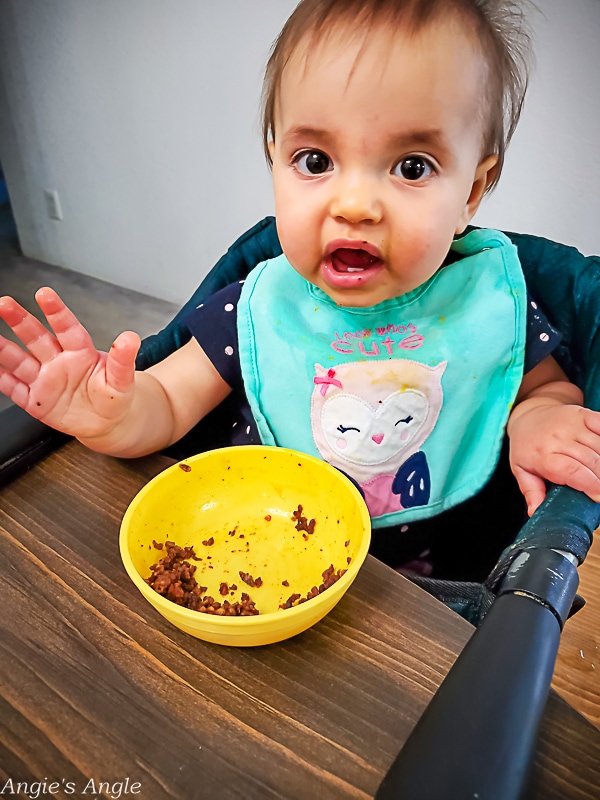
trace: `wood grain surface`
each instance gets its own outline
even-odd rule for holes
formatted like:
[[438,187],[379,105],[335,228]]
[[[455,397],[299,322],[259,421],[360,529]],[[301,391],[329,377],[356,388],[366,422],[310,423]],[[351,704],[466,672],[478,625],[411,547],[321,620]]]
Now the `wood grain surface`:
[[[268,647],[229,648],[202,642],[172,627],[147,604],[128,578],[120,561],[118,547],[119,522],[128,504],[144,483],[171,462],[160,456],[123,462],[92,453],[71,442],[0,492],[0,784],[39,781],[58,786],[56,797],[117,796],[147,799],[220,800],[372,798],[382,778],[428,702],[473,631],[470,625],[402,577],[370,557],[348,593],[327,617],[304,634]],[[600,798],[600,732],[553,691],[548,702],[527,799]],[[99,794],[91,793],[90,779],[104,786]]]
[[586,605],[566,623],[563,631],[554,676],[553,687],[574,707],[600,728],[600,532],[596,532],[594,541],[586,559],[579,569],[580,583],[578,591],[586,600]]

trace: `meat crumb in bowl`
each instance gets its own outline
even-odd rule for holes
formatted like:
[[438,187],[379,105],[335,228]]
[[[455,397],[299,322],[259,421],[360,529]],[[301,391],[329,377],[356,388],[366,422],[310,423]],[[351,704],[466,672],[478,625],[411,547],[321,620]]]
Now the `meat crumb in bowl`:
[[[279,641],[306,630],[331,610],[350,586],[367,555],[370,539],[370,521],[364,501],[355,486],[340,472],[319,459],[284,448],[249,446],[212,451],[186,460],[186,471],[176,463],[155,478],[135,496],[122,522],[120,540],[123,563],[134,584],[159,613],[187,633],[207,641],[236,646],[253,646]],[[212,611],[199,612],[173,600],[151,587],[147,579],[157,573],[149,568],[158,562],[157,545],[162,544],[161,556],[167,555],[165,540],[188,552],[182,559],[197,569],[182,573],[182,592],[192,592],[191,578],[207,591],[193,593],[192,605],[210,597]],[[223,606],[242,602],[242,590],[261,613],[238,616],[235,611],[221,612]]]
[[[167,554],[158,562],[150,567],[152,574],[146,581],[156,592],[178,605],[203,613],[215,614],[219,616],[251,616],[260,613],[247,593],[243,592],[240,600],[232,603],[225,599],[222,603],[206,593],[207,587],[199,585],[194,576],[197,566],[189,563],[188,558],[197,558],[192,547],[181,548],[173,542],[167,540],[164,544]],[[220,594],[224,595],[229,593],[230,587],[223,581],[220,587]],[[162,549],[163,545],[155,543],[155,547]],[[238,588],[232,585],[231,589]]]
[[[183,548],[170,541],[159,543],[154,540],[153,545],[158,550],[166,549],[166,555],[150,567],[151,575],[145,579],[149,586],[168,600],[180,606],[203,613],[214,614],[220,616],[252,616],[260,613],[254,602],[246,592],[242,592],[240,601],[231,602],[226,599],[221,602],[206,593],[208,587],[199,585],[194,575],[197,566],[190,563],[187,559],[198,559],[192,546]],[[313,599],[329,588],[345,574],[346,569],[335,569],[332,563],[322,574],[322,584],[313,586],[304,596],[298,592],[294,592],[278,608],[287,609]],[[262,578],[253,579],[251,574],[240,571],[240,576],[245,583],[256,588],[262,586]],[[237,589],[237,585],[221,581],[219,591],[220,596],[233,595]],[[288,587],[290,582],[285,580],[282,585]],[[352,560],[348,556],[348,564]]]

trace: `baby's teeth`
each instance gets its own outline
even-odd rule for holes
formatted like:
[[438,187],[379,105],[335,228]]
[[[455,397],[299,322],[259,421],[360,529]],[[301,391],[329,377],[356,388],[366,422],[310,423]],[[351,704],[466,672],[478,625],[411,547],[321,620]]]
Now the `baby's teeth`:
[[347,272],[360,272],[364,271],[364,268],[358,267],[347,267]]

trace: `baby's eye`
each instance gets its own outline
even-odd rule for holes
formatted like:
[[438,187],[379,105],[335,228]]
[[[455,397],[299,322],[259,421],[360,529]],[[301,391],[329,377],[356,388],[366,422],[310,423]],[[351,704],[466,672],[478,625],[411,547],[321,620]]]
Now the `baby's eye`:
[[416,155],[411,155],[403,159],[393,168],[392,173],[409,181],[414,182],[423,180],[430,177],[434,172],[432,165],[424,157]]
[[294,157],[293,162],[296,168],[301,174],[311,176],[320,175],[332,169],[333,164],[330,158],[323,152],[316,150],[304,151],[299,153]]

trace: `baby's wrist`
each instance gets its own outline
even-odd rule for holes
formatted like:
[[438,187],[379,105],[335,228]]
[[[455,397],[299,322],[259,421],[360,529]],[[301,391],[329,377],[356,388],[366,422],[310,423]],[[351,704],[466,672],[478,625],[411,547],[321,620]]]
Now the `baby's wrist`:
[[556,405],[564,405],[558,399],[543,397],[529,397],[522,400],[512,409],[508,421],[506,430],[509,437],[511,437],[515,423],[530,412],[540,408]]
[[555,381],[536,388],[530,394],[523,398],[514,406],[509,417],[507,428],[507,432],[510,438],[512,428],[517,420],[533,411],[554,406],[583,406],[583,395],[581,391],[576,385],[566,381]]
[[89,433],[85,435],[75,435],[75,438],[86,447],[100,453],[112,455],[120,455],[119,451],[123,448],[123,443],[126,438],[124,435],[127,427],[120,421],[102,431],[95,433]]
[[520,398],[515,406],[515,409],[522,407],[530,407],[552,405],[583,405],[583,394],[579,388],[574,384],[568,381],[553,381],[537,387],[524,396]]

